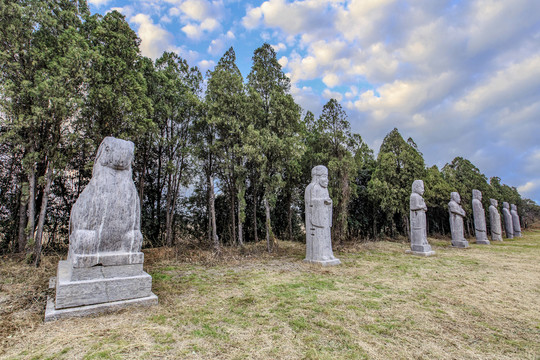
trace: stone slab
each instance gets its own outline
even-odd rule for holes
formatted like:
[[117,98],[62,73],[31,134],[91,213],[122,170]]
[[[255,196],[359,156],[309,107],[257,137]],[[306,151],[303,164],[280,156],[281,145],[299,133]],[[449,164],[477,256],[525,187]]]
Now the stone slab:
[[412,244],[411,247],[411,251],[416,252],[426,253],[432,251],[431,245],[427,244],[423,245],[416,244]]
[[408,254],[420,256],[426,257],[435,255],[435,251],[422,252],[410,250],[406,250],[405,253]]
[[331,260],[322,261],[316,260],[314,260],[304,259],[303,262],[316,265],[320,265],[324,267],[329,266],[333,266],[341,264],[341,262],[339,259],[335,258]]
[[87,268],[72,268],[71,272],[70,281],[77,281],[97,279],[103,279],[121,277],[126,277],[139,276],[144,274],[143,267],[143,263],[128,265],[106,266],[95,266]]
[[155,294],[151,293],[148,297],[118,301],[101,304],[90,305],[63,309],[55,309],[54,300],[52,297],[48,297],[45,315],[45,322],[54,321],[61,319],[76,317],[82,317],[96,314],[112,312],[128,307],[135,306],[150,306],[158,304],[158,298]]
[[140,252],[127,253],[111,252],[101,252],[94,254],[86,255],[76,254],[72,254],[71,257],[72,264],[74,268],[89,267],[96,265],[113,266],[135,264],[142,264],[144,261],[144,253]]
[[466,240],[458,241],[452,240],[451,244],[452,244],[453,247],[458,248],[468,248],[469,246],[469,242]]
[[483,245],[490,245],[490,241],[488,240],[478,240],[477,239],[476,244]]
[[101,278],[89,280],[74,281],[70,281],[70,265],[68,261],[60,261],[59,263],[56,284],[56,293],[55,308],[58,309],[112,302],[116,301],[148,297],[151,293],[151,289],[152,279],[150,275],[144,272],[140,275],[136,276],[105,278]]

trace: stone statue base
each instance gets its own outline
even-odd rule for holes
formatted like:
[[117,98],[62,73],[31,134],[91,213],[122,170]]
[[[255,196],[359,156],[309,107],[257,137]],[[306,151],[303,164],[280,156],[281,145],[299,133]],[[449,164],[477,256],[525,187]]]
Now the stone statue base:
[[452,244],[453,247],[460,248],[467,248],[469,247],[469,243],[467,240],[463,239],[464,240],[452,240],[451,244]]
[[405,253],[408,254],[420,256],[424,256],[426,257],[435,255],[435,251],[426,251],[426,252],[410,250],[406,250]]
[[490,245],[490,241],[486,239],[484,240],[476,240],[476,244],[483,245]]
[[303,262],[307,263],[320,265],[324,267],[327,266],[333,266],[341,264],[341,262],[339,259],[335,258],[331,260],[316,260],[304,259]]
[[56,288],[56,295],[54,300],[48,299],[45,315],[45,321],[51,321],[63,318],[74,317],[115,310],[123,307],[135,305],[152,305],[157,304],[157,296],[151,292],[152,277],[143,270],[142,262],[138,264],[105,266],[100,265],[87,268],[73,268],[69,261],[65,260],[58,263],[57,278],[52,278],[50,282],[52,288]]

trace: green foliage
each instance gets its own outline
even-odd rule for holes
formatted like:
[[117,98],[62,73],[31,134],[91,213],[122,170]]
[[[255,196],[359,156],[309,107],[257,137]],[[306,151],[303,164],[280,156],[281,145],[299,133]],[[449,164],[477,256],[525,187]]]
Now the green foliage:
[[471,216],[471,193],[473,188],[482,191],[486,212],[491,198],[517,204],[524,226],[540,216],[538,206],[495,177],[489,180],[468,160],[458,157],[440,171],[434,166],[425,170],[423,157],[413,139],[404,140],[395,128],[383,141],[377,159],[359,134],[354,134],[342,106],[333,98],[325,104],[318,119],[309,110],[301,120],[301,109],[290,93],[291,82],[283,72],[272,46],[264,44],[254,51],[251,71],[245,80],[238,68],[234,50],[230,48],[206,77],[206,90],[202,98],[203,75],[175,53],[165,52],[156,62],[139,54],[140,39],[118,11],[91,15],[84,0],[0,0],[0,140],[0,205],[0,252],[22,250],[39,244],[40,228],[45,226],[51,248],[58,251],[66,250],[70,208],[90,179],[95,149],[105,136],[115,136],[134,141],[137,150],[134,166],[134,178],[141,201],[142,225],[145,246],[172,245],[181,237],[200,239],[205,234],[212,238],[211,204],[214,197],[218,237],[223,243],[238,244],[258,239],[260,231],[265,227],[270,251],[276,236],[285,239],[303,239],[304,192],[314,165],[326,165],[330,173],[329,191],[334,203],[333,240],[338,243],[351,238],[376,237],[382,232],[392,236],[396,230],[407,234],[410,187],[415,178],[425,180],[429,232],[444,233],[448,231],[447,203],[451,191],[459,191],[465,211]]
[[409,198],[413,181],[417,179],[423,179],[425,174],[424,160],[421,155],[413,145],[404,141],[397,129],[395,128],[385,137],[379,151],[376,168],[369,183],[368,190],[371,197],[374,201],[386,215],[386,222],[392,234],[396,227],[401,228],[403,234],[407,234],[409,206]]

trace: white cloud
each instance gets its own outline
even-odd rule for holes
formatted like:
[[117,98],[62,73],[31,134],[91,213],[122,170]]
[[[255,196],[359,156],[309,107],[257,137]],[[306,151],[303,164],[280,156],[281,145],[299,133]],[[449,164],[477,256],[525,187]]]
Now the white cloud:
[[395,0],[352,0],[347,7],[340,9],[337,16],[336,27],[348,41],[359,40],[364,41],[368,44],[381,35],[381,31],[383,28],[383,21],[391,19],[391,15],[395,10],[390,6],[398,1]]
[[509,101],[517,100],[530,93],[540,91],[540,53],[517,63],[513,64],[507,68],[498,71],[485,81],[472,89],[461,99],[456,104],[457,110],[470,116],[473,116],[488,107],[499,106]]
[[109,0],[89,0],[88,3],[97,7],[101,7],[101,6],[105,5],[111,1]]
[[261,9],[257,7],[258,8],[251,8],[247,10],[247,14],[243,17],[242,22],[245,28],[249,29],[253,29],[259,25],[262,18],[262,11]]
[[539,198],[538,193],[540,190],[540,178],[535,178],[535,179],[528,181],[524,184],[517,187],[518,192],[523,196],[523,197],[532,199],[538,203],[539,200],[540,202],[540,196]]
[[280,64],[282,68],[285,68],[287,66],[288,62],[288,58],[286,56],[282,56],[279,60],[278,58],[278,63]]
[[[242,21],[244,28],[259,30],[263,38],[281,52],[280,64],[287,68],[292,82],[291,92],[306,110],[319,111],[323,98],[340,98],[347,110],[352,128],[358,131],[368,143],[378,146],[384,135],[397,126],[405,137],[412,136],[424,153],[427,163],[436,163],[440,166],[458,156],[469,158],[488,176],[500,176],[506,184],[524,184],[522,189],[528,191],[540,171],[540,160],[529,156],[531,149],[537,149],[540,130],[540,52],[540,2],[528,0],[503,1],[499,0],[444,1],[392,0],[266,0],[257,7],[249,7]],[[540,186],[531,191],[540,199]],[[312,87],[304,87],[303,81],[309,81]]]
[[198,62],[198,66],[203,73],[207,70],[215,66],[215,62],[212,60],[202,60]]
[[233,39],[234,41],[235,37],[235,34],[231,31],[229,31],[225,34],[221,34],[218,38],[211,41],[209,46],[208,47],[207,52],[210,54],[215,56],[222,55],[225,49],[226,48],[231,45]]
[[277,27],[284,31],[289,35],[293,35],[325,29],[331,28],[333,18],[331,9],[333,8],[332,1],[309,0],[288,2],[284,0],[269,0],[262,3],[259,7],[253,8],[248,8],[246,15],[242,20],[242,24],[248,29],[252,29],[263,24],[268,27]]
[[339,78],[336,74],[331,73],[326,75],[325,75],[322,80],[324,84],[331,88],[340,84],[340,82],[341,82]]
[[134,14],[134,10],[132,6],[126,6],[122,7],[113,7],[106,11],[107,13],[112,11],[116,11],[122,14],[128,18],[129,18]]
[[332,91],[329,89],[325,89],[322,94],[323,97],[327,99],[332,99],[332,98],[340,102],[343,100],[343,95],[339,92]]
[[283,43],[279,42],[281,43],[279,43],[275,45],[271,45],[275,52],[277,53],[279,52],[287,49],[287,46]]
[[138,25],[138,34],[141,40],[140,48],[142,55],[147,56],[153,59],[160,57],[162,53],[170,48],[173,36],[159,25],[154,24],[148,15],[140,13],[129,20]]

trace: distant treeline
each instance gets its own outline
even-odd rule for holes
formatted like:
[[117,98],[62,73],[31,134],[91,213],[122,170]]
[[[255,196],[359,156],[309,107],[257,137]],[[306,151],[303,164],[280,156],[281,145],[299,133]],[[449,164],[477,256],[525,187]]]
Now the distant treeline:
[[404,140],[396,128],[387,135],[376,158],[360,136],[351,132],[347,116],[339,103],[333,99],[325,105],[318,119],[310,111],[304,112],[290,94],[290,81],[284,74],[271,46],[266,43],[254,51],[251,71],[245,80],[237,67],[234,50],[230,47],[215,68],[204,75],[175,53],[165,52],[156,62],[140,55],[138,37],[120,13],[90,14],[85,0],[0,0],[0,137],[0,253],[23,251],[39,263],[42,242],[47,251],[67,248],[70,208],[90,179],[95,151],[104,137],[113,136],[133,141],[136,147],[134,177],[141,201],[142,229],[146,246],[176,245],[181,239],[219,250],[221,246],[264,240],[271,252],[276,238],[303,240],[303,192],[309,182],[312,167],[321,164],[329,168],[330,193],[334,203],[333,222],[333,241],[338,244],[344,241],[407,234],[411,184],[416,178],[425,180],[429,233],[447,234],[449,230],[447,205],[452,191],[459,191],[466,214],[466,231],[473,232],[471,204],[472,189],[482,190],[484,206],[487,211],[490,198],[517,204],[524,226],[540,215],[539,207],[530,200],[522,199],[516,188],[505,185],[496,176],[489,180],[469,161],[459,157],[439,170],[436,166],[426,168],[422,155],[412,139]]

